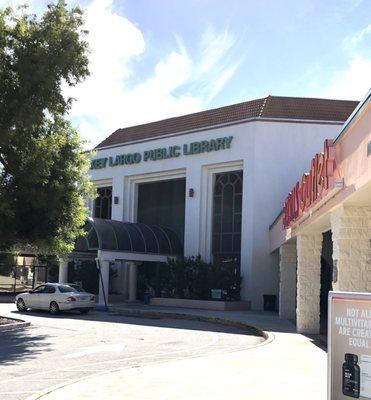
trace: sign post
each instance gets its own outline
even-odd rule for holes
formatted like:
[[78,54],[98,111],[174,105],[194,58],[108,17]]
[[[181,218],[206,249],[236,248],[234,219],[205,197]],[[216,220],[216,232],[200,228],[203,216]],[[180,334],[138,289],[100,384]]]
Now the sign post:
[[346,400],[350,398],[371,399],[371,293],[335,292],[329,292],[328,337],[328,400]]

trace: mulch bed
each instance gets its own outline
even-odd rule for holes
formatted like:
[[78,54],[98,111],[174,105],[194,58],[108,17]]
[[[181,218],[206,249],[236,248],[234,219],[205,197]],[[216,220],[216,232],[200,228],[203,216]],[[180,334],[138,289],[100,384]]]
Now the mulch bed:
[[13,324],[19,322],[19,321],[14,319],[2,317],[0,315],[0,326],[11,324]]

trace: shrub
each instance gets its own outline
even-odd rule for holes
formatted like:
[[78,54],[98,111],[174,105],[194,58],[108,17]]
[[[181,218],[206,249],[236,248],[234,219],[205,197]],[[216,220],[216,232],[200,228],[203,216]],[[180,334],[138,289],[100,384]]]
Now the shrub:
[[169,297],[190,299],[205,300],[211,299],[211,289],[221,289],[225,295],[225,300],[240,300],[240,293],[241,279],[238,265],[233,262],[226,262],[218,261],[213,264],[204,262],[199,255],[198,257],[185,257],[171,260],[170,258],[167,264],[169,276],[167,282],[162,288],[168,293]]

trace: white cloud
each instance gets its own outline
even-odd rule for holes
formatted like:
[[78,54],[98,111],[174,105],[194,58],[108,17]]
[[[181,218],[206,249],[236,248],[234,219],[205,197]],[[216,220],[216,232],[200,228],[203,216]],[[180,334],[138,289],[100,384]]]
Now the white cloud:
[[361,100],[371,87],[371,59],[364,58],[360,56],[354,56],[348,63],[347,67],[334,73],[333,78],[329,85],[324,90],[322,94],[324,97],[355,100]]
[[370,24],[364,28],[353,35],[345,37],[344,42],[343,42],[345,47],[351,47],[356,45],[363,40],[363,39],[366,35],[371,33],[371,24]]
[[320,97],[339,99],[356,100],[362,100],[371,87],[371,58],[365,55],[362,46],[357,46],[366,36],[371,33],[371,24],[353,35],[345,37],[342,43],[343,45],[342,54],[347,56],[347,62],[345,66],[331,71],[331,76],[329,80],[325,81],[323,72],[324,66],[318,62],[312,65],[302,77],[302,80],[305,81],[307,87],[317,92]]
[[240,62],[228,57],[237,39],[226,29],[220,33],[209,27],[200,40],[198,48],[190,54],[180,37],[175,36],[176,47],[157,62],[150,76],[133,86],[131,79],[135,72],[134,66],[136,61],[145,54],[146,44],[141,30],[126,18],[114,12],[111,0],[95,0],[87,7],[86,24],[89,31],[89,43],[91,48],[90,63],[91,75],[86,81],[74,88],[67,88],[64,93],[77,99],[70,113],[83,137],[94,145],[119,128],[197,111],[206,108],[211,100],[219,93],[238,68]]
[[0,8],[1,8],[5,7],[10,6],[14,8],[15,8],[21,5],[25,4],[29,4],[31,2],[29,1],[23,2],[20,0],[0,0]]
[[[207,108],[212,100],[218,95],[235,73],[241,62],[233,56],[233,50],[238,40],[227,28],[219,32],[209,25],[190,51],[180,37],[174,33],[174,48],[157,61],[149,75],[138,82],[135,69],[136,62],[146,56],[146,42],[140,28],[132,22],[114,11],[113,0],[92,0],[86,8],[86,28],[89,32],[88,39],[91,51],[89,57],[91,74],[84,82],[73,88],[63,87],[65,95],[75,98],[70,114],[71,119],[87,142],[87,147],[94,146],[118,128],[194,112]],[[47,0],[0,0],[0,6],[27,4],[30,12],[39,14],[44,10]],[[80,2],[76,0],[67,0],[68,6],[75,6]]]
[[210,101],[222,90],[225,85],[233,76],[240,65],[240,63],[235,63],[235,64],[228,68],[222,73],[220,77],[216,79],[208,97],[208,101]]

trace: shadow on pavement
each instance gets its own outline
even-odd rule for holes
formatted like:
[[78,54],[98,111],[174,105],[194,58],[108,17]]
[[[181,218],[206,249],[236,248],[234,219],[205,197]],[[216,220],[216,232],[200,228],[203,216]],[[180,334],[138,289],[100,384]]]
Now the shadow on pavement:
[[303,335],[310,339],[312,343],[313,344],[322,350],[326,352],[327,352],[327,339],[325,336],[321,335]]
[[[241,334],[254,336],[258,336],[254,330],[245,329],[231,326],[223,325],[218,323],[176,318],[170,316],[165,318],[161,317],[141,316],[131,316],[120,315],[94,310],[87,314],[81,315],[80,313],[71,311],[69,312],[64,312],[58,315],[52,315],[45,311],[28,311],[24,313],[16,311],[10,312],[15,316],[13,317],[21,318],[25,316],[32,316],[53,319],[64,319],[73,325],[73,320],[83,320],[87,322],[97,322],[117,324],[126,324],[142,326],[148,326],[164,328],[205,331],[233,334]],[[86,329],[89,329],[88,324]],[[110,329],[106,327],[103,329]],[[28,320],[33,321],[27,318]]]
[[28,327],[22,330],[3,332],[1,333],[0,348],[0,365],[2,366],[6,365],[17,364],[21,361],[36,358],[39,354],[48,350],[48,344],[46,335],[33,334],[32,328]]

